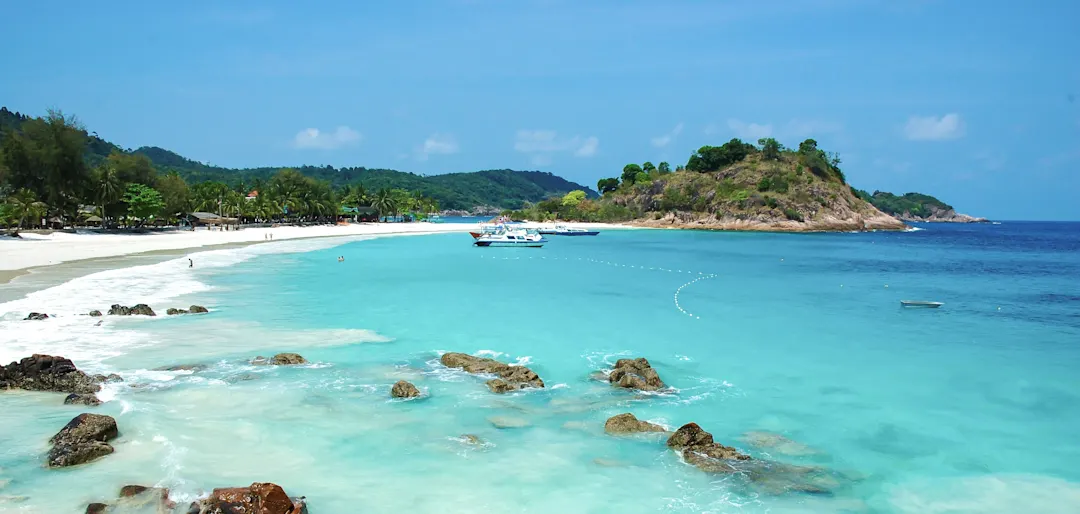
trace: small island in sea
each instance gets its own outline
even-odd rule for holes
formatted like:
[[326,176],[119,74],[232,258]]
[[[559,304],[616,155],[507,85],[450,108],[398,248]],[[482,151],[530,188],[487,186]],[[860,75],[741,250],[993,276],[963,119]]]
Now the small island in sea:
[[672,170],[667,162],[625,165],[621,176],[599,180],[598,188],[604,196],[595,201],[567,196],[560,200],[541,202],[529,209],[509,213],[515,217],[534,219],[560,218],[593,221],[625,221],[637,226],[699,229],[795,232],[885,230],[903,230],[908,227],[899,219],[880,210],[851,187],[839,166],[840,157],[820,149],[815,139],[806,139],[796,148],[786,148],[773,138],[762,138],[755,146],[735,138],[719,146],[703,146],[692,155],[686,165]]
[[953,207],[932,196],[920,193],[908,193],[898,196],[888,192],[875,191],[872,195],[860,190],[858,194],[861,198],[872,204],[881,211],[905,221],[918,222],[939,222],[968,223],[989,222],[986,218],[975,217],[965,214],[957,213]]

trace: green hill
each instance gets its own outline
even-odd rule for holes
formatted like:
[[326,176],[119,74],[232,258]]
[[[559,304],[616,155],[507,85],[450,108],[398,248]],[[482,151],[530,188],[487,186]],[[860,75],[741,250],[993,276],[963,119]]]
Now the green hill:
[[[734,139],[720,146],[704,146],[692,155],[684,168],[669,173],[667,163],[658,166],[627,164],[621,177],[601,180],[597,187],[606,193],[598,202],[585,201],[575,206],[546,202],[536,206],[558,214],[561,219],[627,219],[644,226],[731,230],[822,231],[881,229],[904,229],[902,222],[880,211],[862,198],[846,183],[846,179],[839,167],[840,159],[817,148],[816,141],[809,139],[801,143],[798,149],[786,149],[773,139],[762,139],[757,146]],[[545,218],[548,213],[534,212],[514,213],[518,216]]]
[[953,207],[932,196],[919,193],[908,193],[898,196],[888,192],[876,191],[871,195],[861,190],[857,192],[861,198],[871,203],[881,211],[904,220],[913,221],[968,222],[976,222],[987,221],[983,218],[976,218],[963,214],[958,214]]
[[[342,186],[360,184],[372,191],[384,188],[397,188],[420,193],[437,201],[442,208],[467,210],[475,207],[520,208],[528,202],[537,202],[552,196],[560,196],[572,190],[584,190],[591,198],[599,195],[590,188],[564,179],[547,172],[504,169],[426,176],[396,170],[359,167],[336,168],[332,167],[301,166],[292,168],[313,179],[327,182],[336,189]],[[175,172],[188,183],[193,185],[205,182],[220,182],[234,186],[252,187],[268,182],[273,175],[285,167],[273,167],[234,169],[206,165],[159,147],[142,147],[130,152],[91,133],[87,134],[83,130],[85,139],[85,159],[90,167],[96,166],[114,152],[143,155],[151,161],[159,174]],[[0,107],[0,136],[6,131],[18,130],[31,117]]]

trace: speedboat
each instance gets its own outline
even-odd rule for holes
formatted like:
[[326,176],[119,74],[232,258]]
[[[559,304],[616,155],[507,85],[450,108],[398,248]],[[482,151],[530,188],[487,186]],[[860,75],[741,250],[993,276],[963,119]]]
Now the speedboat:
[[925,301],[901,300],[901,305],[904,307],[913,307],[934,308],[938,308],[942,306],[943,302]]
[[504,224],[501,223],[497,224],[482,224],[479,232],[473,231],[468,232],[475,240],[485,235],[501,234],[507,231],[507,228]]
[[555,225],[555,228],[550,228],[540,229],[539,233],[546,235],[580,236],[594,236],[599,234],[599,231],[591,230],[575,227],[570,227],[563,225]]
[[543,246],[547,241],[544,237],[535,231],[519,230],[506,230],[498,233],[484,234],[474,240],[474,246],[485,247],[529,247],[538,248]]

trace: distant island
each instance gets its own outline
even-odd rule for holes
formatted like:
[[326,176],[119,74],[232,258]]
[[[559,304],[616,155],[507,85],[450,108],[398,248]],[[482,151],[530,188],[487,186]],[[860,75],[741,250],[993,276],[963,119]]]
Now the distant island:
[[685,166],[678,166],[673,172],[667,162],[625,165],[620,176],[600,180],[597,185],[603,196],[596,200],[567,197],[538,203],[529,209],[511,212],[511,216],[533,219],[578,219],[596,221],[626,221],[639,226],[727,230],[779,231],[785,232],[888,230],[903,230],[908,227],[900,220],[880,210],[847,184],[839,156],[821,150],[814,139],[806,139],[796,148],[786,148],[773,138],[762,138],[754,145],[735,138],[719,146],[704,146],[692,155]]
[[932,196],[919,193],[909,193],[899,196],[887,192],[875,191],[872,195],[860,190],[858,193],[860,197],[869,202],[883,212],[905,221],[920,222],[942,222],[967,223],[988,222],[987,218],[980,218],[958,213],[949,205]]

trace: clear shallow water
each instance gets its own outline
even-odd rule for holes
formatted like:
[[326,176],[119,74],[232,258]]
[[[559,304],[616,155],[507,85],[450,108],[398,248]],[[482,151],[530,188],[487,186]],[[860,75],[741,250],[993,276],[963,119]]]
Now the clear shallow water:
[[[112,497],[124,483],[160,484],[187,498],[214,487],[273,481],[310,500],[313,513],[390,512],[1073,512],[1080,503],[1080,445],[1075,438],[1080,412],[1080,224],[1011,224],[967,226],[932,225],[913,233],[806,235],[736,234],[663,231],[607,231],[597,238],[556,238],[543,249],[476,249],[463,234],[338,241],[295,241],[195,254],[194,271],[182,260],[90,275],[0,306],[3,362],[37,351],[68,356],[89,371],[116,371],[128,380],[102,394],[111,400],[95,410],[116,416],[122,433],[116,453],[86,466],[59,471],[41,467],[47,439],[81,409],[60,405],[61,395],[13,392],[0,394],[0,512],[67,512]],[[617,438],[603,435],[603,420],[623,411],[673,427],[692,421],[756,458],[827,467],[846,477],[832,496],[770,494],[731,477],[710,476],[684,464],[656,438]],[[437,365],[440,351],[462,351],[528,364],[545,379],[547,390],[502,396],[489,394],[480,380]],[[623,356],[646,356],[678,393],[640,397],[589,380],[588,375]],[[95,320],[74,314],[141,300],[161,311],[198,302],[211,308],[210,315],[172,318]],[[296,350],[314,363],[290,369],[248,366],[251,357]],[[390,402],[389,386],[404,377],[431,395],[422,401]],[[780,434],[796,443],[774,448],[755,447],[745,436],[754,430]],[[901,298],[944,301],[940,310],[902,310]],[[150,371],[160,365],[207,363],[199,373]],[[41,323],[16,321],[31,309],[60,315]],[[477,448],[458,439],[473,433],[487,442]],[[527,425],[497,430],[490,419]]]

